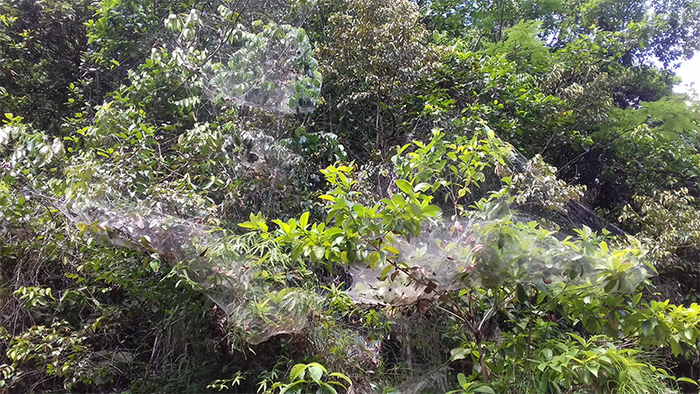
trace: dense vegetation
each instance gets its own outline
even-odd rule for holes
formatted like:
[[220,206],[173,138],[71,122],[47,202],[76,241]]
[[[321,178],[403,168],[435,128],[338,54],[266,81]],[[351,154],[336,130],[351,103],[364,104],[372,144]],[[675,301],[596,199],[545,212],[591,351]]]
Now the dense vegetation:
[[0,393],[72,392],[450,393],[648,393],[697,392],[700,363],[700,106],[697,96],[674,94],[674,67],[700,49],[700,4],[695,0],[473,0],[236,0],[2,0],[0,8]]

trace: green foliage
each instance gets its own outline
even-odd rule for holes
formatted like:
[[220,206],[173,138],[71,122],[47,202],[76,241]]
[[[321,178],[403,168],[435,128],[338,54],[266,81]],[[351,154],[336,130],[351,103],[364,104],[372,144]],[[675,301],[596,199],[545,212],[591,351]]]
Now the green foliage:
[[459,373],[457,378],[460,386],[460,390],[453,390],[448,392],[448,394],[469,394],[478,393],[495,394],[492,388],[487,385],[472,381],[468,381],[466,377],[463,373]]
[[426,31],[419,21],[420,15],[416,6],[411,1],[361,0],[332,0],[320,2],[315,31],[316,53],[326,78],[324,89],[327,110],[317,122],[321,124],[330,124],[330,131],[335,133],[345,145],[363,146],[362,158],[370,158],[389,154],[394,144],[393,129],[404,121],[400,116],[401,111],[393,111],[394,107],[400,107],[402,99],[412,91],[413,87],[421,77],[428,74],[439,60],[439,49],[424,45]]
[[488,47],[485,52],[491,54],[506,54],[512,59],[525,58],[529,60],[527,64],[530,68],[536,72],[539,68],[546,67],[548,62],[548,51],[543,42],[537,39],[538,27],[538,23],[534,21],[526,21],[518,24],[506,30],[507,38],[506,39]]
[[698,213],[694,205],[695,198],[689,195],[687,189],[682,188],[676,191],[656,192],[651,196],[635,196],[635,210],[630,205],[624,206],[620,221],[629,221],[634,226],[638,228],[638,237],[644,242],[648,244],[651,256],[656,262],[661,263],[666,259],[674,255],[685,253],[685,250],[694,246],[698,236],[697,227]]
[[[688,104],[680,97],[666,97],[657,101],[640,103],[640,108],[614,112],[615,120],[608,129],[604,132],[619,156],[612,160],[603,173],[606,178],[618,184],[625,182],[628,190],[652,190],[656,188],[663,190],[686,187],[695,189],[698,165],[700,158],[695,147],[699,121],[697,104]],[[631,171],[635,168],[649,169],[631,179],[617,179],[616,173]]]
[[517,63],[506,59],[506,55],[497,55],[491,56],[462,50],[458,42],[456,49],[445,56],[443,67],[427,80],[426,92],[417,97],[424,104],[422,110],[425,114],[439,119],[460,120],[463,127],[470,129],[479,128],[483,120],[500,137],[505,139],[528,155],[545,149],[552,148],[551,143],[559,144],[562,140],[574,139],[567,127],[572,114],[560,98],[546,92],[538,85],[536,77],[526,72],[519,72]]
[[[430,1],[344,0],[255,2],[104,0],[93,2],[6,0],[0,7],[0,105],[4,111],[0,147],[0,392],[201,392],[205,390],[278,393],[407,392],[497,393],[665,393],[694,386],[700,331],[700,307],[696,302],[698,219],[698,106],[689,97],[673,95],[674,72],[656,67],[653,58],[669,67],[698,49],[699,9],[694,1]],[[594,215],[577,201],[615,218],[637,237],[616,237],[584,227],[575,215]]]
[[[420,187],[400,178],[395,181],[400,192],[369,209],[347,198],[359,193],[351,191],[356,181],[348,177],[350,167],[330,167],[323,172],[336,189],[321,197],[331,202],[328,223],[309,224],[309,215],[304,213],[299,220],[275,221],[279,228],[277,241],[292,248],[292,256],[323,264],[332,263],[352,264],[359,259],[372,270],[381,270],[380,281],[394,281],[399,272],[407,275],[412,282],[425,287],[424,294],[437,293],[444,308],[457,308],[452,318],[460,322],[472,349],[453,351],[452,362],[472,355],[475,375],[490,380],[509,370],[500,383],[519,375],[518,368],[531,369],[528,356],[541,338],[579,338],[586,352],[587,342],[577,334],[582,331],[592,336],[590,344],[608,340],[608,349],[615,349],[614,341],[624,339],[636,341],[640,347],[651,343],[668,346],[675,355],[682,353],[681,343],[694,347],[694,331],[680,333],[681,327],[697,324],[693,305],[690,310],[661,303],[639,304],[641,293],[636,289],[646,276],[636,261],[643,255],[639,249],[612,250],[587,229],[579,232],[580,240],[557,240],[553,234],[533,224],[513,223],[507,218],[477,227],[475,231],[483,241],[463,257],[459,245],[446,247],[456,256],[473,261],[473,265],[457,268],[465,273],[461,279],[468,287],[454,292],[443,288],[440,282],[419,274],[420,264],[396,259],[401,253],[395,246],[395,237],[420,236],[421,228],[412,224],[410,215],[417,214],[420,200],[427,201],[420,191],[429,191],[433,184],[436,188],[452,185],[436,180],[445,164],[421,161],[417,153],[408,157],[426,166],[407,173],[426,186]],[[610,379],[599,382],[599,387],[622,387],[626,390],[642,390],[638,386],[659,388],[669,375],[639,361],[621,361],[601,349]],[[542,391],[552,382],[563,390],[592,383],[602,365],[592,353],[583,358],[567,349],[566,372],[572,375],[556,377],[551,375],[546,364],[539,364],[535,381]],[[505,313],[516,325],[509,341],[494,342],[487,327],[497,313]],[[514,357],[525,357],[527,362],[512,366],[508,358],[502,359],[500,349],[508,349]],[[441,143],[441,133],[428,145],[419,144],[419,153],[425,155]],[[258,216],[242,226],[268,233]],[[561,318],[549,324],[536,324],[542,314],[561,314]],[[463,173],[454,168],[455,174],[470,180],[470,171],[481,168],[472,162]],[[394,160],[409,169],[411,160],[403,161],[400,154]],[[464,390],[472,390],[470,382],[459,382]],[[562,373],[564,367],[558,363],[553,370]],[[628,372],[627,364],[643,371]],[[659,327],[656,334],[651,331],[648,325]],[[452,149],[462,150],[464,145],[454,145]],[[489,390],[477,385],[473,390]],[[474,286],[477,279],[483,290]],[[575,359],[578,364],[568,364]],[[332,223],[339,227],[325,226]]]
[[315,362],[307,364],[297,364],[293,366],[289,374],[289,383],[278,382],[273,384],[267,392],[275,393],[279,388],[281,394],[288,393],[300,393],[309,392],[315,389],[315,393],[321,393],[334,394],[338,393],[335,386],[346,390],[345,384],[351,385],[352,383],[348,377],[341,373],[336,372],[328,373],[327,369],[322,365]]
[[6,1],[0,7],[0,58],[4,59],[0,63],[0,106],[3,112],[10,112],[20,114],[36,127],[53,135],[60,135],[63,117],[70,116],[70,109],[65,104],[69,98],[68,84],[79,81],[83,70],[80,69],[82,55],[87,49],[84,23],[89,19],[88,1],[65,2],[61,1]]
[[[20,336],[15,337],[8,345],[7,356],[12,362],[12,366],[4,366],[8,374],[2,382],[9,387],[17,386],[21,381],[25,387],[40,387],[44,382],[56,379],[66,390],[70,390],[78,384],[85,384],[99,386],[111,380],[111,370],[107,364],[102,364],[96,360],[91,360],[91,349],[83,343],[88,337],[82,332],[72,332],[65,322],[56,322],[49,327],[41,326],[35,326]],[[28,374],[18,374],[13,372],[20,369],[28,369]]]
[[525,166],[520,173],[514,175],[509,179],[510,183],[509,187],[515,195],[514,201],[521,211],[526,211],[534,206],[544,208],[545,212],[539,213],[546,219],[546,210],[564,213],[568,210],[566,208],[569,201],[581,199],[586,190],[586,185],[570,185],[556,177],[556,168],[545,163],[540,155],[536,155]]
[[233,378],[229,379],[219,379],[214,381],[207,386],[207,388],[211,388],[216,389],[219,391],[225,390],[229,390],[230,388],[241,384],[244,379],[245,381],[245,375],[238,370]]
[[495,166],[503,167],[511,154],[510,147],[504,144],[502,140],[496,138],[494,132],[483,123],[482,130],[476,131],[471,138],[459,136],[451,142],[444,141],[445,133],[437,129],[433,131],[433,138],[427,145],[417,141],[413,141],[414,151],[408,151],[409,145],[404,145],[392,159],[399,175],[420,190],[428,190],[433,193],[437,192],[444,195],[444,201],[452,204],[454,214],[453,218],[465,215],[464,202],[466,196],[471,196],[473,190],[486,180],[486,169]]
[[634,197],[634,204],[624,206],[620,215],[620,220],[634,230],[638,239],[649,251],[649,258],[662,275],[666,275],[673,278],[677,282],[670,291],[664,291],[664,295],[680,302],[693,301],[696,293],[699,289],[697,285],[698,267],[695,258],[698,233],[697,226],[699,215],[694,197],[690,195],[688,189],[683,188],[679,190],[660,192],[656,191],[650,196],[638,195]]

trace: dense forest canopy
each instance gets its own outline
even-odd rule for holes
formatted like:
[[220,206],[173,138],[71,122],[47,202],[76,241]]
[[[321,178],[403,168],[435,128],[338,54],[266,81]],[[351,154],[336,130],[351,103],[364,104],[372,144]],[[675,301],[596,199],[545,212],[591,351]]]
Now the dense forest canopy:
[[0,13],[0,393],[76,392],[163,393],[651,393],[696,392],[700,365],[700,105],[696,95],[674,93],[676,67],[700,50],[700,3],[696,0],[203,0],[1,0]]

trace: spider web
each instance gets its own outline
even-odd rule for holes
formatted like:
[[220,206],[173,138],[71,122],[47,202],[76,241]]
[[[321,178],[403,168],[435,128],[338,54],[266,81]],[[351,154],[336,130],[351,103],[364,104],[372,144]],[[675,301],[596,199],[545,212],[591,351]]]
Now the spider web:
[[[223,5],[219,6],[217,15],[192,10],[189,14],[171,15],[165,20],[165,25],[173,32],[159,39],[155,45],[174,59],[182,73],[182,81],[175,90],[182,88],[187,94],[171,101],[184,109],[194,109],[206,100],[221,106],[245,107],[256,108],[283,115],[313,112],[320,97],[322,78],[310,41],[304,30],[292,24],[301,24],[309,14],[312,4],[306,4],[302,7],[291,7],[287,20],[281,22],[257,20],[246,25],[233,9]],[[240,10],[242,14],[250,10],[253,15],[256,8]],[[153,56],[162,56],[154,46]]]

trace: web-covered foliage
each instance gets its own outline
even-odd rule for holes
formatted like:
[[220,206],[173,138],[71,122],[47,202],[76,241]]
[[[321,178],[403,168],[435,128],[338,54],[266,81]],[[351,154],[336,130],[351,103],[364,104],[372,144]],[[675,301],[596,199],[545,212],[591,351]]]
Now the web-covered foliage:
[[[506,393],[663,393],[694,383],[684,368],[700,355],[700,306],[696,303],[698,219],[696,172],[697,107],[685,95],[670,99],[672,72],[635,63],[653,54],[670,30],[650,31],[648,17],[613,27],[643,2],[549,2],[534,10],[526,3],[360,0],[165,1],[103,0],[92,3],[59,1],[10,3],[0,10],[0,55],[0,101],[7,106],[0,132],[0,391],[21,392],[201,392],[207,389],[267,393],[407,392]],[[680,280],[654,289],[656,268]],[[688,290],[677,306],[664,296]],[[672,8],[698,16],[685,1]],[[617,207],[614,201],[634,201],[633,206]],[[687,20],[679,33],[697,22]],[[57,96],[40,106],[45,95]],[[34,59],[47,61],[26,67]]]
[[[177,35],[173,42],[162,47],[160,51],[171,51],[171,55],[183,72],[183,85],[190,88],[193,94],[176,101],[177,105],[190,109],[202,100],[207,99],[219,104],[254,107],[285,114],[312,112],[320,98],[321,76],[307,36],[303,29],[285,24],[255,22],[249,29],[240,25],[238,14],[222,4],[218,9],[218,16],[206,15],[194,10],[184,15],[171,14],[165,21],[165,25]],[[215,25],[211,18],[217,19]]]

